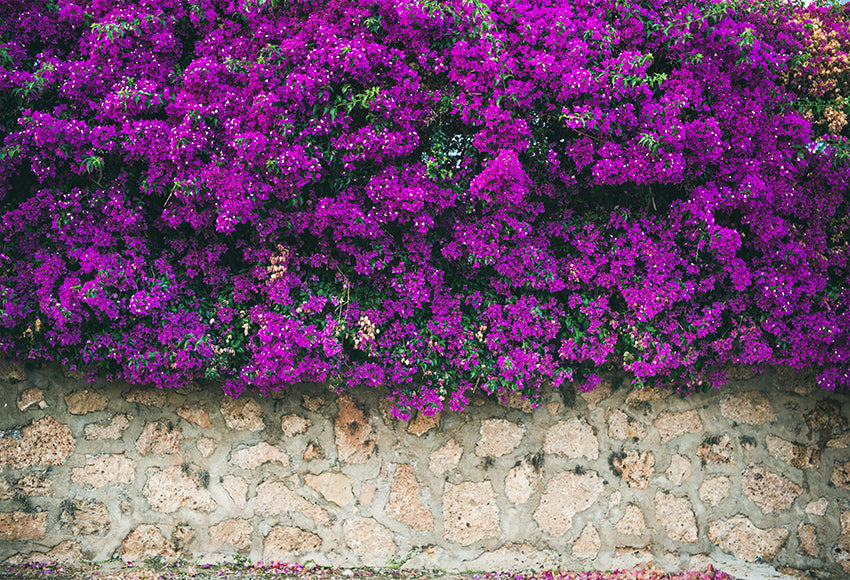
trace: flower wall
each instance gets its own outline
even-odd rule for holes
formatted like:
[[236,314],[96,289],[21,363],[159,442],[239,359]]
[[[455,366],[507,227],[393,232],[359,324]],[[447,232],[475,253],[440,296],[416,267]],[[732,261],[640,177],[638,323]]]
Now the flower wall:
[[399,414],[463,408],[476,390],[503,399],[514,391],[534,401],[543,386],[591,390],[599,383],[597,369],[624,370],[639,384],[661,382],[689,391],[722,384],[728,364],[815,366],[823,389],[847,386],[850,324],[849,96],[850,7],[798,6],[783,2],[576,1],[547,3],[463,1],[372,2],[28,0],[0,5],[0,348],[9,358],[57,362],[133,383],[172,387],[200,377],[222,381],[227,394],[276,391],[302,381],[328,382],[337,388],[388,385]]

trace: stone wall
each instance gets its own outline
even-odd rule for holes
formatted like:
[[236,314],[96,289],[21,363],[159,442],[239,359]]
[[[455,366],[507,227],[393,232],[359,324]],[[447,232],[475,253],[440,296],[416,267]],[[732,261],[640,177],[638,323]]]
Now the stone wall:
[[686,398],[665,391],[614,389],[611,381],[565,405],[560,393],[549,393],[540,409],[516,399],[507,408],[476,400],[467,412],[417,418],[409,423],[392,420],[377,391],[337,395],[314,385],[293,389],[280,398],[226,398],[217,388],[192,385],[170,392],[116,384],[93,384],[60,369],[28,370],[14,365],[0,369],[0,562],[34,558],[138,560],[159,555],[212,562],[241,554],[253,560],[314,561],[322,565],[430,567],[445,569],[550,568],[606,569],[636,566],[651,561],[668,570],[702,566],[708,558],[724,555],[796,569],[850,575],[850,403],[848,394],[821,392],[810,377],[782,370],[764,376],[738,369],[732,384],[718,392]]

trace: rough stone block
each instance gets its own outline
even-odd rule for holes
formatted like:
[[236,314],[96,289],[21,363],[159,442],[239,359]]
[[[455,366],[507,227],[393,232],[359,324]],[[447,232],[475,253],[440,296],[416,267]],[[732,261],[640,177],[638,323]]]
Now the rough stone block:
[[640,508],[634,504],[627,504],[624,515],[616,525],[617,532],[627,535],[640,536],[646,528],[644,515]]
[[684,457],[678,454],[674,454],[671,458],[671,463],[666,472],[668,478],[674,486],[680,486],[691,476],[691,469],[690,462]]
[[334,431],[339,460],[352,464],[361,464],[366,462],[373,454],[376,442],[376,436],[369,422],[362,411],[356,405],[349,394],[341,394],[336,398],[339,411],[334,423]]
[[392,556],[396,553],[397,549],[392,532],[372,518],[364,518],[361,517],[347,520],[343,524],[343,529],[347,546],[358,555],[363,566],[384,566]]
[[39,465],[62,465],[74,452],[76,441],[71,435],[70,428],[57,422],[54,418],[48,415],[22,428],[19,432],[7,433],[0,438],[0,469],[12,468],[21,469]]
[[723,499],[727,497],[731,488],[731,481],[728,477],[722,476],[705,480],[700,487],[699,493],[701,501],[715,507],[719,506]]
[[399,464],[396,469],[391,486],[389,499],[385,507],[385,511],[387,515],[408,525],[414,529],[426,531],[433,529],[433,517],[431,513],[423,503],[420,485],[415,476],[412,465]]
[[803,522],[800,522],[797,529],[798,540],[801,548],[806,555],[816,558],[819,556],[819,545],[816,528],[814,525]]
[[520,442],[524,435],[525,430],[520,426],[503,419],[486,419],[481,422],[480,429],[480,438],[476,445],[475,454],[479,457],[499,457],[507,454],[514,450]]
[[181,418],[198,426],[203,429],[208,429],[212,426],[209,415],[209,410],[203,405],[198,404],[194,405],[183,405],[177,409],[177,413]]
[[281,481],[270,479],[258,485],[256,491],[257,495],[250,502],[255,512],[261,515],[275,515],[287,512],[299,512],[313,520],[316,526],[330,526],[329,516],[325,510],[313,504],[291,490]]
[[807,505],[804,511],[808,514],[820,516],[825,516],[828,505],[828,500],[824,497],[817,500],[810,501]]
[[251,397],[241,397],[237,399],[233,399],[227,396],[224,396],[220,407],[220,411],[228,428],[236,430],[247,430],[251,432],[257,432],[265,429],[265,424],[262,418],[262,410],[259,404]]
[[558,474],[551,478],[547,485],[538,507],[532,515],[542,530],[552,536],[560,537],[571,529],[575,515],[588,509],[596,503],[604,489],[603,479],[596,473],[591,471],[580,474],[568,472]]
[[231,454],[230,463],[237,467],[248,470],[254,469],[266,463],[278,462],[284,467],[290,466],[290,460],[287,454],[276,447],[262,441],[261,443],[234,451]]
[[695,515],[689,500],[685,497],[676,497],[669,494],[658,492],[655,497],[656,518],[664,528],[670,538],[676,541],[687,543],[695,543],[697,539],[697,529]]
[[774,558],[789,536],[789,531],[783,527],[763,529],[758,528],[747,518],[739,514],[731,518],[714,521],[709,524],[709,539],[724,551],[748,562],[769,561]]
[[303,553],[317,551],[321,547],[322,541],[318,535],[295,527],[282,527],[278,526],[271,529],[264,540],[263,549],[263,558],[267,561],[290,561],[293,557]]
[[324,397],[314,396],[303,394],[302,397],[302,406],[309,411],[316,412],[326,403]]
[[732,440],[728,434],[724,434],[721,436],[711,436],[705,439],[701,445],[697,448],[697,455],[701,460],[704,465],[713,465],[730,464],[734,459],[735,452]]
[[143,456],[150,454],[160,455],[165,454],[180,454],[180,444],[183,440],[183,435],[180,429],[171,423],[164,421],[154,421],[146,424],[136,443],[136,449],[139,454]]
[[41,389],[33,387],[24,391],[17,400],[17,405],[20,411],[26,411],[34,407],[40,409],[44,409],[48,406],[45,400]]
[[609,425],[608,434],[610,438],[618,440],[624,440],[630,438],[637,440],[644,439],[646,432],[644,426],[629,417],[622,410],[610,408],[606,410],[606,419]]
[[89,440],[102,439],[115,440],[120,439],[124,431],[128,428],[133,417],[127,414],[117,414],[112,416],[109,420],[87,425],[84,431],[85,438]]
[[610,458],[610,465],[615,474],[621,477],[630,487],[638,489],[646,489],[654,470],[655,458],[652,451],[646,450],[641,453],[632,450],[625,453],[613,454]]
[[846,426],[847,422],[846,418],[841,414],[841,404],[833,400],[828,399],[819,401],[814,410],[805,415],[804,419],[808,427],[813,431],[821,431],[834,432]]
[[349,477],[343,473],[335,472],[327,472],[317,475],[309,474],[305,475],[305,482],[310,488],[319,493],[327,500],[341,507],[344,507],[354,500],[351,483]]
[[757,466],[751,466],[743,473],[742,484],[742,490],[747,497],[761,508],[764,513],[769,514],[786,510],[790,508],[796,498],[802,494],[803,489],[786,478]]
[[156,526],[148,524],[142,524],[132,531],[122,543],[122,547],[123,557],[125,561],[138,561],[150,558],[159,557],[167,559],[176,559],[178,555],[169,542]]
[[163,390],[154,388],[135,388],[124,394],[124,399],[130,403],[134,403],[161,409],[164,405],[166,400],[166,394]]
[[420,437],[430,430],[439,426],[441,415],[440,411],[427,416],[420,410],[413,421],[408,425],[407,432],[416,436]]
[[456,485],[446,482],[444,490],[442,505],[444,520],[444,538],[467,546],[484,539],[498,536],[500,532],[498,511],[495,493],[490,482],[475,483],[471,482],[466,482]]
[[62,502],[62,511],[60,515],[60,523],[63,529],[70,530],[74,536],[89,535],[104,535],[110,531],[111,519],[106,504],[94,501],[76,499],[78,500],[66,500]]
[[829,482],[839,488],[850,489],[850,461],[843,463],[835,463],[833,472]]
[[281,422],[281,430],[286,437],[294,437],[294,436],[305,432],[313,424],[310,420],[295,414],[290,414],[282,417]]
[[522,504],[529,500],[536,490],[539,477],[531,465],[526,460],[509,470],[505,480],[505,495],[513,504],[518,505]]
[[439,449],[431,453],[429,460],[429,469],[435,475],[440,475],[447,471],[455,469],[458,465],[463,453],[463,448],[452,438],[443,446]]
[[226,475],[221,478],[221,482],[222,486],[234,502],[239,509],[244,509],[247,505],[247,496],[248,486],[247,482],[244,478],[236,476]]
[[47,529],[47,513],[28,513],[16,511],[17,512],[0,512],[0,540],[37,540],[42,538],[46,535]]
[[143,493],[148,501],[152,508],[163,513],[172,513],[181,508],[186,508],[204,512],[211,512],[218,507],[206,487],[209,481],[209,474],[184,464],[183,466],[173,466],[162,469],[152,468],[148,469],[147,481],[143,489]]
[[251,536],[253,532],[253,527],[249,520],[241,519],[229,519],[212,526],[209,529],[210,537],[213,544],[217,546],[228,545],[238,550],[244,550],[250,548],[251,544]]
[[87,457],[85,467],[72,469],[72,481],[79,485],[88,485],[96,488],[100,488],[111,483],[129,484],[134,482],[135,476],[136,462],[120,454],[104,455],[93,457]]
[[215,452],[216,448],[216,444],[213,439],[207,438],[202,438],[197,441],[196,445],[200,453],[204,458],[208,457]]
[[769,454],[775,458],[799,469],[805,469],[818,468],[820,461],[820,450],[816,447],[807,447],[803,445],[791,442],[771,435],[766,435],[766,443]]
[[760,391],[751,391],[726,395],[721,399],[720,406],[721,414],[727,419],[739,424],[758,425],[776,421],[777,417],[766,394]]
[[581,534],[572,546],[572,556],[577,559],[582,560],[591,560],[597,557],[601,544],[600,536],[596,528],[591,523],[587,523]]
[[599,444],[591,426],[584,419],[573,418],[567,421],[562,421],[547,429],[544,442],[544,453],[563,455],[570,458],[576,458],[585,457],[591,460],[597,460],[599,453]]
[[689,433],[695,433],[703,430],[703,424],[696,410],[691,410],[680,413],[666,412],[661,413],[656,419],[654,423],[660,434],[662,442],[665,443],[676,437]]
[[[530,570],[553,570],[559,568],[559,560],[527,544],[512,544],[503,546],[492,552],[486,552],[474,559],[465,561],[461,566],[465,570],[477,570],[488,572],[498,571],[503,572],[522,572]],[[439,568],[441,562],[446,562],[450,558],[449,554],[437,547],[432,546],[422,553],[419,561],[421,568],[432,569]]]
[[31,552],[27,554],[19,554],[8,559],[4,562],[6,565],[17,566],[28,564],[40,564],[44,566],[57,564],[66,565],[73,565],[78,564],[83,560],[83,556],[79,546],[75,541],[67,540],[60,543],[47,552]]

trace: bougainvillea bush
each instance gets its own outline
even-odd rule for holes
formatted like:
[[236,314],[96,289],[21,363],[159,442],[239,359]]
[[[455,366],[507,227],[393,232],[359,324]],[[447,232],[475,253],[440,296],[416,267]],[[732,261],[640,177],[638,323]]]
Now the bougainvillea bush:
[[168,387],[201,378],[218,380],[233,397],[247,389],[264,393],[304,381],[328,382],[336,388],[387,386],[401,413],[463,407],[476,390],[501,398],[515,392],[534,400],[543,386],[594,389],[601,369],[624,370],[639,384],[659,381],[684,391],[721,385],[728,365],[815,367],[822,387],[834,390],[850,383],[850,162],[850,8],[773,2],[636,0],[371,0],[133,0],[22,0],[0,3],[0,347],[8,358],[61,363],[129,381]]

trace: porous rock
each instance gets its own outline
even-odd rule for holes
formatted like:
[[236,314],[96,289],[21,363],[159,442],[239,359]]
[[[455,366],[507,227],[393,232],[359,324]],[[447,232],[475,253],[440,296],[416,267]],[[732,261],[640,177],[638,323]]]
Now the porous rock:
[[630,487],[638,489],[646,489],[653,472],[654,471],[655,459],[653,452],[648,450],[639,453],[636,451],[632,450],[625,453],[613,454],[610,459],[610,464],[614,473],[621,477]]
[[133,417],[127,414],[115,414],[107,421],[86,425],[84,432],[85,438],[90,440],[101,439],[115,440],[120,439],[124,431],[128,428]]
[[389,499],[385,507],[385,513],[389,516],[402,522],[417,530],[433,530],[433,517],[431,513],[422,502],[421,489],[414,473],[413,466],[405,464],[399,464],[396,469],[391,486]]
[[170,543],[162,533],[156,526],[149,524],[142,524],[132,531],[122,543],[122,548],[123,556],[126,561],[138,561],[150,558],[159,557],[167,559],[173,559],[177,558],[177,554]]
[[560,473],[550,479],[540,500],[540,504],[534,512],[533,517],[541,529],[552,536],[561,536],[568,532],[572,527],[575,515],[590,508],[600,497],[604,489],[603,479],[596,473],[591,471],[580,474],[569,472]]
[[31,408],[35,407],[40,409],[44,409],[47,407],[47,403],[45,402],[42,390],[36,387],[33,387],[22,392],[17,401],[17,405],[20,411],[26,411]]
[[509,408],[517,409],[525,413],[529,414],[533,413],[535,408],[534,403],[520,392],[512,391],[500,402],[505,406]]
[[843,463],[835,462],[833,473],[830,479],[830,482],[837,487],[845,489],[850,489],[850,461]]
[[524,429],[520,426],[503,419],[486,419],[481,422],[480,429],[480,438],[476,446],[475,453],[477,457],[498,457],[510,453],[520,442],[524,434]]
[[522,504],[529,500],[535,490],[538,477],[533,468],[526,460],[510,469],[505,479],[505,495],[513,504],[518,505]]
[[3,381],[11,383],[18,383],[27,380],[28,375],[23,364],[19,362],[10,362],[12,363],[0,364],[0,381]]
[[246,480],[238,476],[226,475],[222,477],[221,482],[222,486],[234,502],[239,509],[244,509],[247,505],[247,498],[248,485]]
[[844,427],[847,423],[846,419],[841,413],[841,404],[835,400],[826,399],[817,402],[815,409],[804,416],[804,419],[808,427],[813,431],[822,431],[833,432]]
[[257,486],[256,495],[250,502],[255,512],[261,515],[275,515],[287,512],[300,512],[314,521],[317,526],[327,526],[331,523],[327,512],[291,490],[281,480],[269,479]]
[[366,566],[383,566],[396,553],[397,549],[392,532],[372,518],[357,517],[359,518],[347,519],[343,524],[343,529],[347,546],[359,557],[362,564]]
[[9,468],[22,469],[38,465],[62,465],[74,452],[76,441],[71,435],[70,428],[57,422],[52,416],[48,415],[19,430],[20,437],[5,435],[0,438],[0,468],[4,469]]
[[192,405],[183,405],[177,409],[177,415],[189,422],[193,423],[204,429],[208,429],[211,427],[211,423],[208,410],[205,406],[200,404]]
[[593,560],[598,554],[601,544],[600,536],[596,528],[591,523],[587,523],[581,534],[572,546],[572,556],[577,559],[582,560]]
[[252,432],[257,432],[265,429],[265,424],[262,418],[262,410],[259,404],[251,397],[242,397],[235,399],[228,396],[224,396],[221,403],[220,411],[228,428],[238,430],[246,430]]
[[34,540],[43,538],[46,534],[47,516],[47,512],[36,513],[16,512],[0,512],[0,540]]
[[302,397],[302,406],[306,409],[313,412],[317,412],[325,403],[325,399],[322,397],[303,394]]
[[703,465],[713,465],[728,464],[732,462],[734,458],[734,448],[732,440],[728,434],[724,434],[721,436],[711,436],[704,440],[697,450],[697,455],[702,461]]
[[429,460],[429,469],[435,475],[440,475],[457,467],[463,452],[463,448],[452,438],[447,443],[437,450],[431,453]]
[[46,496],[51,495],[51,481],[49,478],[49,467],[48,470],[40,473],[28,473],[21,477],[15,485],[15,490],[29,497],[34,496]]
[[547,429],[543,448],[545,453],[563,455],[570,458],[586,457],[591,460],[598,459],[599,444],[591,426],[584,420],[575,417],[569,420],[560,422]]
[[845,449],[850,447],[850,430],[837,437],[830,440],[826,443],[827,448],[832,448]]
[[303,433],[311,426],[312,422],[308,419],[296,414],[290,414],[282,417],[281,422],[281,430],[286,437],[291,437]]
[[166,394],[162,389],[148,388],[135,388],[124,394],[124,399],[130,403],[134,403],[161,409],[164,405],[166,400]]
[[751,466],[743,473],[742,484],[742,490],[747,497],[761,508],[764,513],[769,514],[789,509],[796,498],[802,494],[803,489],[786,478],[757,466]]
[[645,437],[646,431],[643,425],[632,419],[621,410],[608,408],[606,411],[606,419],[609,425],[608,434],[610,438],[620,440],[631,438],[639,440]]
[[722,476],[705,480],[700,487],[699,492],[699,496],[702,501],[715,507],[719,506],[723,499],[727,497],[731,488],[731,481],[728,477]]
[[278,526],[271,529],[263,541],[263,558],[267,561],[286,561],[295,556],[302,553],[316,551],[321,547],[322,541],[318,535],[295,527]]
[[136,443],[136,449],[139,454],[144,456],[150,453],[155,455],[166,454],[178,454],[180,451],[180,444],[183,439],[183,435],[179,428],[169,422],[163,421],[153,421],[146,424]]
[[[493,552],[486,552],[474,559],[463,562],[463,570],[478,570],[488,572],[496,570],[504,572],[519,572],[531,570],[550,570],[557,569],[559,565],[558,559],[554,558],[546,553],[526,544],[518,545],[513,544],[503,546]],[[441,554],[438,547],[431,547],[430,554],[422,554],[426,557],[431,556],[430,562],[426,563],[424,557],[420,560],[424,564],[423,568],[438,568],[439,562],[444,561],[449,557],[447,553]]]
[[724,418],[739,424],[758,425],[776,421],[777,418],[768,399],[766,394],[760,391],[752,391],[725,395],[720,402],[720,411]]
[[800,522],[797,529],[797,535],[800,546],[806,555],[816,558],[819,556],[819,545],[816,528],[814,525],[804,522]]
[[364,414],[356,405],[349,394],[341,394],[336,398],[339,411],[334,423],[335,438],[339,460],[352,464],[361,464],[366,462],[373,454],[376,442],[376,436]]
[[172,513],[181,508],[186,508],[204,512],[211,512],[218,507],[204,484],[208,483],[209,475],[205,472],[184,465],[167,467],[163,469],[149,468],[147,481],[143,489],[143,493],[154,510],[164,513]]
[[290,462],[288,455],[275,446],[263,441],[258,444],[237,450],[232,452],[230,462],[234,466],[247,470],[254,469],[265,463],[279,462],[284,467],[289,466]]
[[305,475],[305,482],[307,486],[319,493],[327,500],[341,507],[345,506],[354,500],[351,483],[348,476],[339,472],[325,472],[318,475],[309,474]]
[[108,404],[108,400],[106,396],[101,393],[86,389],[71,393],[65,396],[65,400],[68,413],[75,415],[82,415],[103,410],[107,408]]
[[251,542],[251,535],[253,531],[253,527],[250,521],[243,519],[228,519],[210,527],[209,530],[211,541],[215,546],[229,545],[238,550],[242,550],[250,548]]
[[645,519],[642,511],[636,504],[627,504],[624,515],[616,525],[617,532],[627,535],[633,535],[638,536],[642,534],[645,528]]
[[36,551],[25,554],[18,554],[4,561],[4,564],[12,566],[20,566],[28,564],[34,564],[49,565],[54,564],[71,565],[80,563],[84,559],[78,543],[68,540],[60,543],[47,552]]
[[697,541],[697,529],[695,515],[688,499],[684,497],[676,497],[670,494],[658,492],[655,497],[656,518],[662,525],[670,538],[676,541],[687,543],[693,543]]
[[81,468],[73,468],[71,481],[79,485],[88,485],[96,488],[100,488],[111,483],[128,484],[134,482],[135,476],[136,462],[121,454],[103,455],[86,458],[86,465]]
[[611,563],[611,567],[615,569],[624,570],[649,567],[653,562],[653,557],[650,548],[616,547]]
[[407,432],[418,437],[420,437],[430,430],[439,426],[441,416],[441,412],[436,412],[429,415],[420,410],[417,413],[415,419],[410,422],[407,429]]
[[613,391],[611,381],[604,378],[596,387],[596,388],[590,391],[579,391],[579,395],[584,399],[588,406],[588,410],[593,410],[601,402],[612,395]]
[[678,454],[674,454],[671,458],[671,463],[666,472],[668,478],[674,486],[679,486],[689,478],[691,474],[691,469],[690,462],[682,456]]
[[807,505],[804,511],[808,514],[820,516],[825,516],[828,505],[828,500],[824,497],[822,497],[817,500],[810,501]]
[[769,454],[775,458],[799,469],[804,469],[817,468],[820,461],[820,450],[816,447],[808,447],[771,435],[767,435],[766,439],[766,443]]
[[741,515],[737,515],[731,518],[710,522],[708,531],[710,540],[724,551],[749,562],[764,561],[772,560],[786,541],[789,535],[787,528],[781,527],[762,529],[758,528],[747,518]]
[[216,445],[215,441],[209,438],[202,438],[197,441],[196,445],[199,451],[204,458],[209,457],[216,449]]
[[656,419],[654,423],[660,434],[662,442],[665,443],[676,437],[689,433],[695,433],[703,430],[703,424],[696,410],[690,410],[683,412],[662,412]]
[[70,529],[74,536],[87,535],[105,535],[110,529],[111,521],[107,506],[103,503],[95,501],[77,499],[62,503],[63,510],[60,516],[60,523],[63,528]]
[[850,510],[841,511],[840,519],[841,525],[841,534],[838,539],[834,552],[835,559],[842,567],[845,572],[850,574]]
[[498,537],[500,531],[498,509],[496,503],[496,495],[489,480],[482,483],[466,482],[456,485],[447,482],[444,489],[442,503],[444,521],[445,539],[454,541],[466,546],[487,538]]

